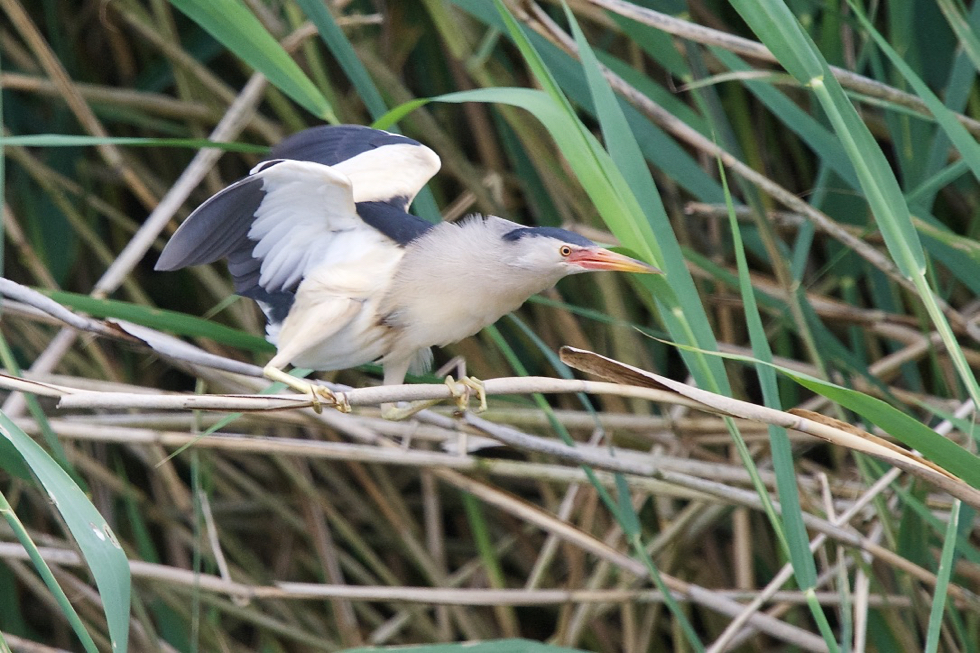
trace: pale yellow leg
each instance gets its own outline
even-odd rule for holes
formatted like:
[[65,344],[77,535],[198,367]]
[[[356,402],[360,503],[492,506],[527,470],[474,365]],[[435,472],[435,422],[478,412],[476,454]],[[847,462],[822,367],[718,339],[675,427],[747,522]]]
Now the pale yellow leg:
[[267,365],[263,370],[263,375],[271,380],[282,383],[302,394],[309,395],[313,410],[318,414],[322,412],[321,398],[327,400],[330,406],[342,412],[347,413],[351,412],[351,408],[344,395],[335,393],[325,387],[290,375],[275,366]]

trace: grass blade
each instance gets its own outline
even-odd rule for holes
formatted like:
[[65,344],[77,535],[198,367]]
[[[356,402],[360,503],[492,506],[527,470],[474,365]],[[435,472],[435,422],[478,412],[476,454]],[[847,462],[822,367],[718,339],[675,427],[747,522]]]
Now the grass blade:
[[172,4],[194,21],[237,56],[268,78],[270,82],[314,115],[330,123],[337,123],[338,119],[329,103],[298,65],[246,7],[237,0],[171,0]]
[[15,448],[41,484],[67,525],[95,579],[103,604],[109,630],[113,651],[126,651],[128,646],[130,598],[131,585],[128,560],[109,526],[85,495],[58,464],[4,414],[0,412],[0,432]]
[[941,100],[901,57],[875,28],[857,4],[850,1],[850,5],[862,27],[871,35],[877,45],[917,94],[926,104],[936,120],[949,139],[951,143],[960,153],[976,179],[980,180],[980,146],[967,130]]
[[[334,56],[355,88],[373,120],[383,122],[384,126],[376,127],[397,132],[395,124],[401,116],[393,112],[389,113],[385,102],[349,40],[337,24],[326,4],[317,0],[297,0],[297,2],[316,27],[324,43]],[[413,203],[413,211],[431,222],[439,222],[440,212],[430,190],[425,186],[417,196]],[[409,102],[413,109],[418,105]]]
[[298,4],[317,29],[323,42],[334,56],[342,69],[354,86],[372,118],[377,119],[386,114],[387,108],[376,86],[348,40],[337,24],[325,3],[314,0],[296,0]]
[[[705,352],[710,355],[754,365],[759,364],[769,365],[782,374],[808,389],[854,412],[867,421],[877,426],[899,441],[918,452],[925,458],[942,467],[975,488],[980,489],[980,459],[956,443],[944,437],[924,424],[885,402],[869,395],[772,363],[768,363],[749,357],[731,353]],[[675,343],[678,348],[685,346]]]
[[23,524],[19,519],[4,496],[0,492],[0,512],[4,517],[17,539],[25,549],[36,570],[50,592],[87,653],[98,653],[97,647],[71,602],[66,595]]
[[860,118],[813,42],[782,0],[732,0],[736,9],[793,76],[811,88],[827,115],[851,160],[889,252],[899,269],[915,285],[921,300],[946,347],[960,377],[975,405],[980,405],[980,387],[936,299],[936,295],[926,279],[925,255],[899,184],[886,158],[868,128]]
[[[776,473],[777,490],[782,509],[782,524],[788,551],[799,586],[806,590],[815,588],[817,579],[816,566],[809,548],[809,538],[804,524],[797,486],[791,445],[785,430],[770,424],[768,428],[773,467]],[[772,363],[772,353],[756,303],[754,290],[751,285],[748,264],[723,165],[719,162],[719,173],[726,192],[726,204],[728,208],[730,228],[739,276],[741,296],[745,305],[745,317],[753,352],[756,358],[767,363]],[[755,365],[766,406],[782,410],[774,370],[767,365]]]
[[947,589],[953,569],[953,564],[957,546],[960,515],[963,508],[962,503],[958,500],[954,500],[950,513],[937,573],[937,580],[930,612],[924,653],[934,653],[938,649],[942,628],[943,614],[945,609],[947,596]]
[[255,352],[270,352],[275,350],[274,346],[263,338],[205,319],[177,312],[154,308],[123,301],[97,298],[86,295],[61,291],[41,291],[48,296],[65,306],[98,318],[116,318],[144,326],[188,337],[205,337],[224,344]]
[[56,134],[34,134],[3,137],[4,145],[30,147],[68,147],[95,146],[109,144],[132,146],[163,147],[176,147],[196,149],[212,148],[230,151],[263,154],[267,152],[269,147],[244,143],[210,141],[205,139],[159,138],[124,137],[96,137],[84,135]]

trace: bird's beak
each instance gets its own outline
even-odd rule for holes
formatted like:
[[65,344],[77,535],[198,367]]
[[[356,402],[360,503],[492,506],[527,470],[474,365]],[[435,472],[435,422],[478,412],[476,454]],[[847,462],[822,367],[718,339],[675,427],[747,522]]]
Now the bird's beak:
[[568,262],[588,270],[598,270],[628,272],[646,274],[664,274],[661,270],[638,260],[622,255],[603,248],[586,248],[574,250],[567,258]]

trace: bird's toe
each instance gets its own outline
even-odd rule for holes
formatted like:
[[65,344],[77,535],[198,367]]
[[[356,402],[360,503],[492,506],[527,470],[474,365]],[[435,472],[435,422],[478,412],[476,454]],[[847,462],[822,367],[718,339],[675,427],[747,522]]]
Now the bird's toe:
[[314,402],[319,403],[319,398],[326,399],[330,404],[334,408],[340,412],[345,413],[350,413],[352,409],[345,393],[333,391],[323,386],[311,384],[311,392],[314,398]]
[[432,406],[438,402],[428,401],[417,401],[419,402],[395,403],[385,403],[381,405],[381,418],[392,421],[402,421],[411,418],[419,412]]
[[482,380],[476,378],[471,376],[465,376],[460,379],[460,382],[469,388],[476,396],[479,402],[478,406],[474,412],[479,413],[485,412],[488,408],[485,386]]
[[451,394],[455,401],[457,409],[457,413],[462,414],[468,410],[469,402],[470,397],[475,394],[479,401],[479,407],[473,412],[484,412],[487,408],[487,402],[485,388],[483,382],[474,377],[464,376],[457,381],[450,375],[446,377],[445,382],[450,389]]

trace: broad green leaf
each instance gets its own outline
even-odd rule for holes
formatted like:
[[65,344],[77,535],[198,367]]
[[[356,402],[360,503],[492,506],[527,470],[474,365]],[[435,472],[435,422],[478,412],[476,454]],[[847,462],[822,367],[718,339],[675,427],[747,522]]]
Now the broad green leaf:
[[911,417],[877,398],[786,369],[780,371],[809,389],[847,408],[880,428],[909,447],[917,450],[926,458],[961,478],[975,488],[980,488],[980,458]]
[[84,135],[53,134],[5,136],[2,140],[2,145],[30,147],[67,147],[94,146],[108,144],[127,146],[178,147],[197,149],[213,148],[222,150],[263,154],[269,150],[267,146],[230,142],[218,142],[204,139],[162,138],[123,137],[96,137]]
[[[38,574],[87,653],[98,653],[98,649],[91,635],[59,583],[49,565],[32,539],[28,530],[21,521],[5,497],[0,492],[0,513],[4,518],[15,536],[27,553]],[[0,645],[0,650],[4,653],[10,653],[10,649]],[[15,450],[12,456],[20,458],[19,454]],[[18,594],[17,589],[13,589],[13,594]],[[4,443],[9,442],[5,439],[0,438]]]
[[[36,397],[29,393],[25,393],[24,398],[26,406],[37,425],[52,457],[73,479],[84,491],[88,490],[83,479],[79,476],[69,460],[60,440],[51,427],[46,415]],[[29,469],[24,465],[23,460],[15,451],[11,451],[12,446],[7,440],[0,438],[0,467],[15,475],[26,480],[32,480]],[[7,373],[22,377],[22,370],[6,338],[0,333],[0,365]]]
[[399,121],[419,107],[423,106],[431,101],[429,98],[420,98],[404,103],[396,107],[374,120],[371,126],[376,129],[388,130]]
[[259,21],[239,0],[171,0],[172,4],[194,21],[237,56],[268,78],[270,82],[317,117],[331,123],[339,122],[331,106],[298,65]]
[[275,347],[263,338],[217,323],[190,315],[116,300],[100,299],[85,295],[60,291],[37,289],[61,304],[98,318],[116,318],[137,324],[189,337],[206,337],[218,342],[251,351],[262,352],[274,351]]
[[128,644],[131,580],[128,560],[109,526],[85,495],[68,475],[47,453],[4,414],[0,412],[0,434],[12,444],[38,480],[62,517],[75,540],[96,582],[106,615],[113,651],[126,652]]

